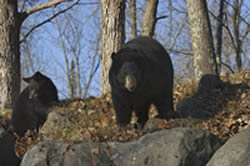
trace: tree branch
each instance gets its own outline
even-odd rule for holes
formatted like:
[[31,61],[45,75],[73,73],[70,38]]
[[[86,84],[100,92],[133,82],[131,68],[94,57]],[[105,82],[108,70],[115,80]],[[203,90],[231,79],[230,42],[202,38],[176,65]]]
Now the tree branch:
[[227,64],[221,61],[221,64],[225,66],[227,68],[234,74],[235,73],[231,67]]
[[161,19],[164,19],[169,17],[165,15],[163,16],[157,17],[155,21],[156,22]]
[[184,28],[187,21],[187,16],[189,15],[186,14],[183,20],[182,24],[179,29],[172,43],[171,44],[169,50],[168,48],[169,52],[169,55],[171,53],[174,47],[177,40],[177,39],[181,33],[183,28]]
[[79,0],[67,8],[58,12],[46,20],[45,20],[37,25],[31,28],[30,31],[26,33],[22,39],[21,39],[19,43],[21,43],[25,40],[26,40],[27,37],[36,29],[48,22],[49,22],[59,15],[69,10],[75,6],[79,3]]
[[[193,56],[193,53],[190,51],[191,52],[187,51],[183,50],[185,51],[172,49],[171,51],[175,54],[181,54],[189,56]],[[169,52],[168,48],[167,51]]]
[[[235,40],[229,28],[226,24],[222,23],[223,26],[226,30],[227,31],[232,43],[232,44],[234,48],[235,49],[236,49]],[[212,17],[213,16],[218,22],[218,19],[210,10],[209,13],[209,15],[210,13]],[[225,21],[227,21],[227,14],[225,14]]]
[[241,43],[240,47],[242,47],[242,45],[250,30],[250,24],[248,24],[248,26],[245,32],[242,36]]
[[89,76],[87,83],[85,87],[83,98],[84,99],[86,99],[90,85],[95,74],[100,65],[100,57],[98,63],[95,67],[96,60],[99,54],[99,49],[98,45],[100,44],[101,38],[101,32],[98,36],[96,43],[96,48],[94,56],[92,62],[90,71]]
[[[242,21],[247,25],[249,25],[249,22],[244,19],[240,14],[239,16],[240,20]],[[231,3],[226,0],[223,1],[233,9],[235,10],[235,6],[231,4],[229,4]],[[240,6],[242,6],[243,2],[242,0],[240,3]]]
[[23,0],[20,10],[21,14],[23,11],[25,3],[27,0]]
[[28,15],[30,15],[41,10],[53,7],[55,7],[59,4],[64,2],[73,1],[71,0],[53,0],[47,3],[43,4],[42,4],[32,7],[28,9],[27,9],[25,13]]

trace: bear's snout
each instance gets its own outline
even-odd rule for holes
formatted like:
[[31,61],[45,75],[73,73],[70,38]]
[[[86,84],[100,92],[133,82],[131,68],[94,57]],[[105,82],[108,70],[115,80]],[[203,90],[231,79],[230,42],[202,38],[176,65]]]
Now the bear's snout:
[[135,90],[136,86],[136,79],[134,75],[127,75],[125,78],[125,87],[128,91],[133,92]]

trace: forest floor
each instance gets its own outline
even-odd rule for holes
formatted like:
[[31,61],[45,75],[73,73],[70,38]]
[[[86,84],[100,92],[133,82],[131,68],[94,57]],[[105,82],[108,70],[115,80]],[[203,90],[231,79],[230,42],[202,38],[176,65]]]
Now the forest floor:
[[[106,95],[101,97],[91,97],[85,100],[78,99],[67,101],[63,101],[58,105],[53,107],[50,111],[54,111],[59,112],[68,118],[70,125],[58,131],[56,135],[49,137],[54,140],[71,141],[69,142],[80,141],[109,142],[115,141],[116,142],[121,142],[134,141],[149,132],[147,131],[133,128],[134,124],[136,120],[135,116],[132,117],[131,124],[124,128],[121,128],[116,125],[114,110],[112,106],[112,101],[110,95]],[[237,87],[237,89],[225,89],[221,90],[219,89],[209,94],[206,98],[207,102],[211,99],[216,101],[216,102],[208,106],[215,107],[219,104],[223,109],[213,117],[207,120],[203,120],[199,121],[192,126],[206,130],[216,135],[223,140],[227,140],[245,128],[250,125],[250,70],[241,73],[228,75],[224,74],[221,75],[221,79],[225,82],[230,82],[230,84],[237,85],[229,88]],[[194,81],[190,81],[186,83],[174,85],[174,107],[184,99],[194,96],[197,90],[198,83]],[[21,156],[27,151],[28,147],[40,141],[41,137],[34,132],[28,131],[24,137],[17,137],[16,145],[15,149],[18,155]],[[157,121],[157,125],[152,131],[169,129],[173,127],[186,127],[184,122],[179,119],[172,119],[168,120],[163,120]],[[11,110],[2,110],[0,113],[0,125],[6,129],[10,131],[11,125],[10,126]],[[152,106],[149,114],[151,120],[157,114],[157,110]]]

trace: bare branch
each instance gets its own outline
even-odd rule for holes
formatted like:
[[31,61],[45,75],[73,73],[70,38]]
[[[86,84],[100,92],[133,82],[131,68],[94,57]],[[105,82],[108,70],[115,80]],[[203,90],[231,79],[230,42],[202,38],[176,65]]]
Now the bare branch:
[[157,22],[158,20],[167,18],[169,16],[159,16],[161,17],[157,17],[155,21]]
[[[231,3],[226,0],[223,1],[233,9],[235,10],[235,6],[231,4]],[[247,25],[249,25],[249,22],[245,20],[242,16],[239,15],[240,20],[242,21]],[[242,0],[240,3],[240,6],[242,6],[243,2]]]
[[[175,54],[181,54],[189,56],[193,56],[193,54],[190,50],[190,53],[189,51],[177,50],[172,49],[172,52]],[[168,50],[167,50],[168,52],[170,51]]]
[[79,3],[79,0],[67,8],[56,13],[52,16],[46,20],[45,20],[37,25],[31,28],[29,32],[27,32],[21,40],[20,43],[22,43],[25,39],[26,41],[26,39],[33,31],[46,23],[50,22],[51,21],[59,15],[69,10],[75,6]]
[[86,99],[90,85],[95,74],[100,65],[100,60],[99,62],[95,67],[96,60],[98,56],[97,56],[99,51],[99,47],[98,46],[101,40],[101,34],[99,34],[99,35],[96,42],[96,48],[95,52],[91,66],[89,77],[87,83],[85,87],[83,98],[84,99]]
[[225,66],[227,68],[234,74],[235,73],[231,67],[227,64],[221,61],[221,64]]
[[[232,42],[232,44],[234,48],[235,50],[236,48],[236,46],[234,40],[235,42],[235,40],[230,30],[230,29],[226,24],[222,23],[223,26],[226,30],[227,31],[230,38]],[[212,17],[213,16],[218,22],[218,18],[210,11],[209,10],[209,15],[210,13]],[[227,14],[225,14],[225,21],[227,21]]]
[[157,0],[153,0],[155,1],[146,1],[146,8],[145,10],[143,23],[141,35],[144,36],[148,36],[153,37],[156,23],[157,8],[158,4],[159,1]]
[[136,22],[137,18],[136,13],[136,0],[130,0],[129,3],[130,21],[131,19],[131,35],[130,39],[132,39],[136,37],[137,35],[137,27]]
[[220,2],[219,13],[217,17],[218,19],[216,25],[217,23],[216,32],[216,42],[217,40],[216,47],[216,58],[218,66],[219,73],[221,71],[221,67],[222,55],[221,56],[222,49],[222,45],[223,39],[222,41],[223,31],[223,19],[224,13],[223,15],[224,9],[224,1],[222,0]]
[[53,7],[55,7],[59,4],[63,3],[64,2],[73,1],[71,0],[55,0],[51,1],[47,3],[42,4],[32,7],[31,8],[26,10],[25,13],[28,15],[30,15],[41,10]]
[[181,33],[183,28],[184,28],[187,21],[187,13],[185,17],[183,20],[182,24],[177,33],[175,37],[173,42],[171,44],[169,50],[168,48],[169,52],[170,53],[171,53],[173,49],[173,47],[174,47],[177,40],[177,39]]
[[25,5],[25,2],[28,0],[23,0],[20,10],[21,14],[22,13]]
[[173,7],[172,0],[168,0],[168,4],[169,18],[169,24],[168,39],[168,43],[171,43],[171,41],[173,33],[173,25],[174,27],[173,22]]
[[74,97],[72,85],[71,82],[72,84],[71,80],[70,69],[71,68],[69,62],[70,64],[69,60],[70,61],[68,57],[68,55],[66,49],[65,43],[63,39],[63,33],[61,29],[60,24],[58,20],[59,19],[55,19],[56,25],[57,30],[59,34],[59,39],[61,46],[62,51],[63,53],[66,69],[66,73],[68,85],[69,93],[70,97],[72,98]]
[[242,47],[242,45],[244,42],[244,41],[248,34],[250,30],[250,24],[248,24],[248,26],[245,32],[242,36],[241,42],[240,45],[241,43],[240,47]]

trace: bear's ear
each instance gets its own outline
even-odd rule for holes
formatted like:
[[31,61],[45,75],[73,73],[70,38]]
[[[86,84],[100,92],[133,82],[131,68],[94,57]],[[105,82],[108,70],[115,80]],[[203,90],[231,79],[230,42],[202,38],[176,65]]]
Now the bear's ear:
[[115,52],[113,52],[111,56],[113,62],[116,58],[116,56],[117,56]]
[[43,74],[38,71],[32,76],[31,77],[31,78],[37,81],[43,80],[45,77]]
[[43,78],[44,76],[38,71],[31,77],[37,80],[39,80]]
[[33,75],[36,75],[41,76],[42,74],[38,71]]
[[23,80],[27,83],[29,83],[31,81],[32,77],[25,77],[27,78],[23,77]]
[[24,78],[26,77],[23,77],[23,79],[26,83],[30,83],[30,82],[32,79],[37,80],[38,80],[44,76],[38,71],[36,72],[34,72],[36,73],[29,77]]

